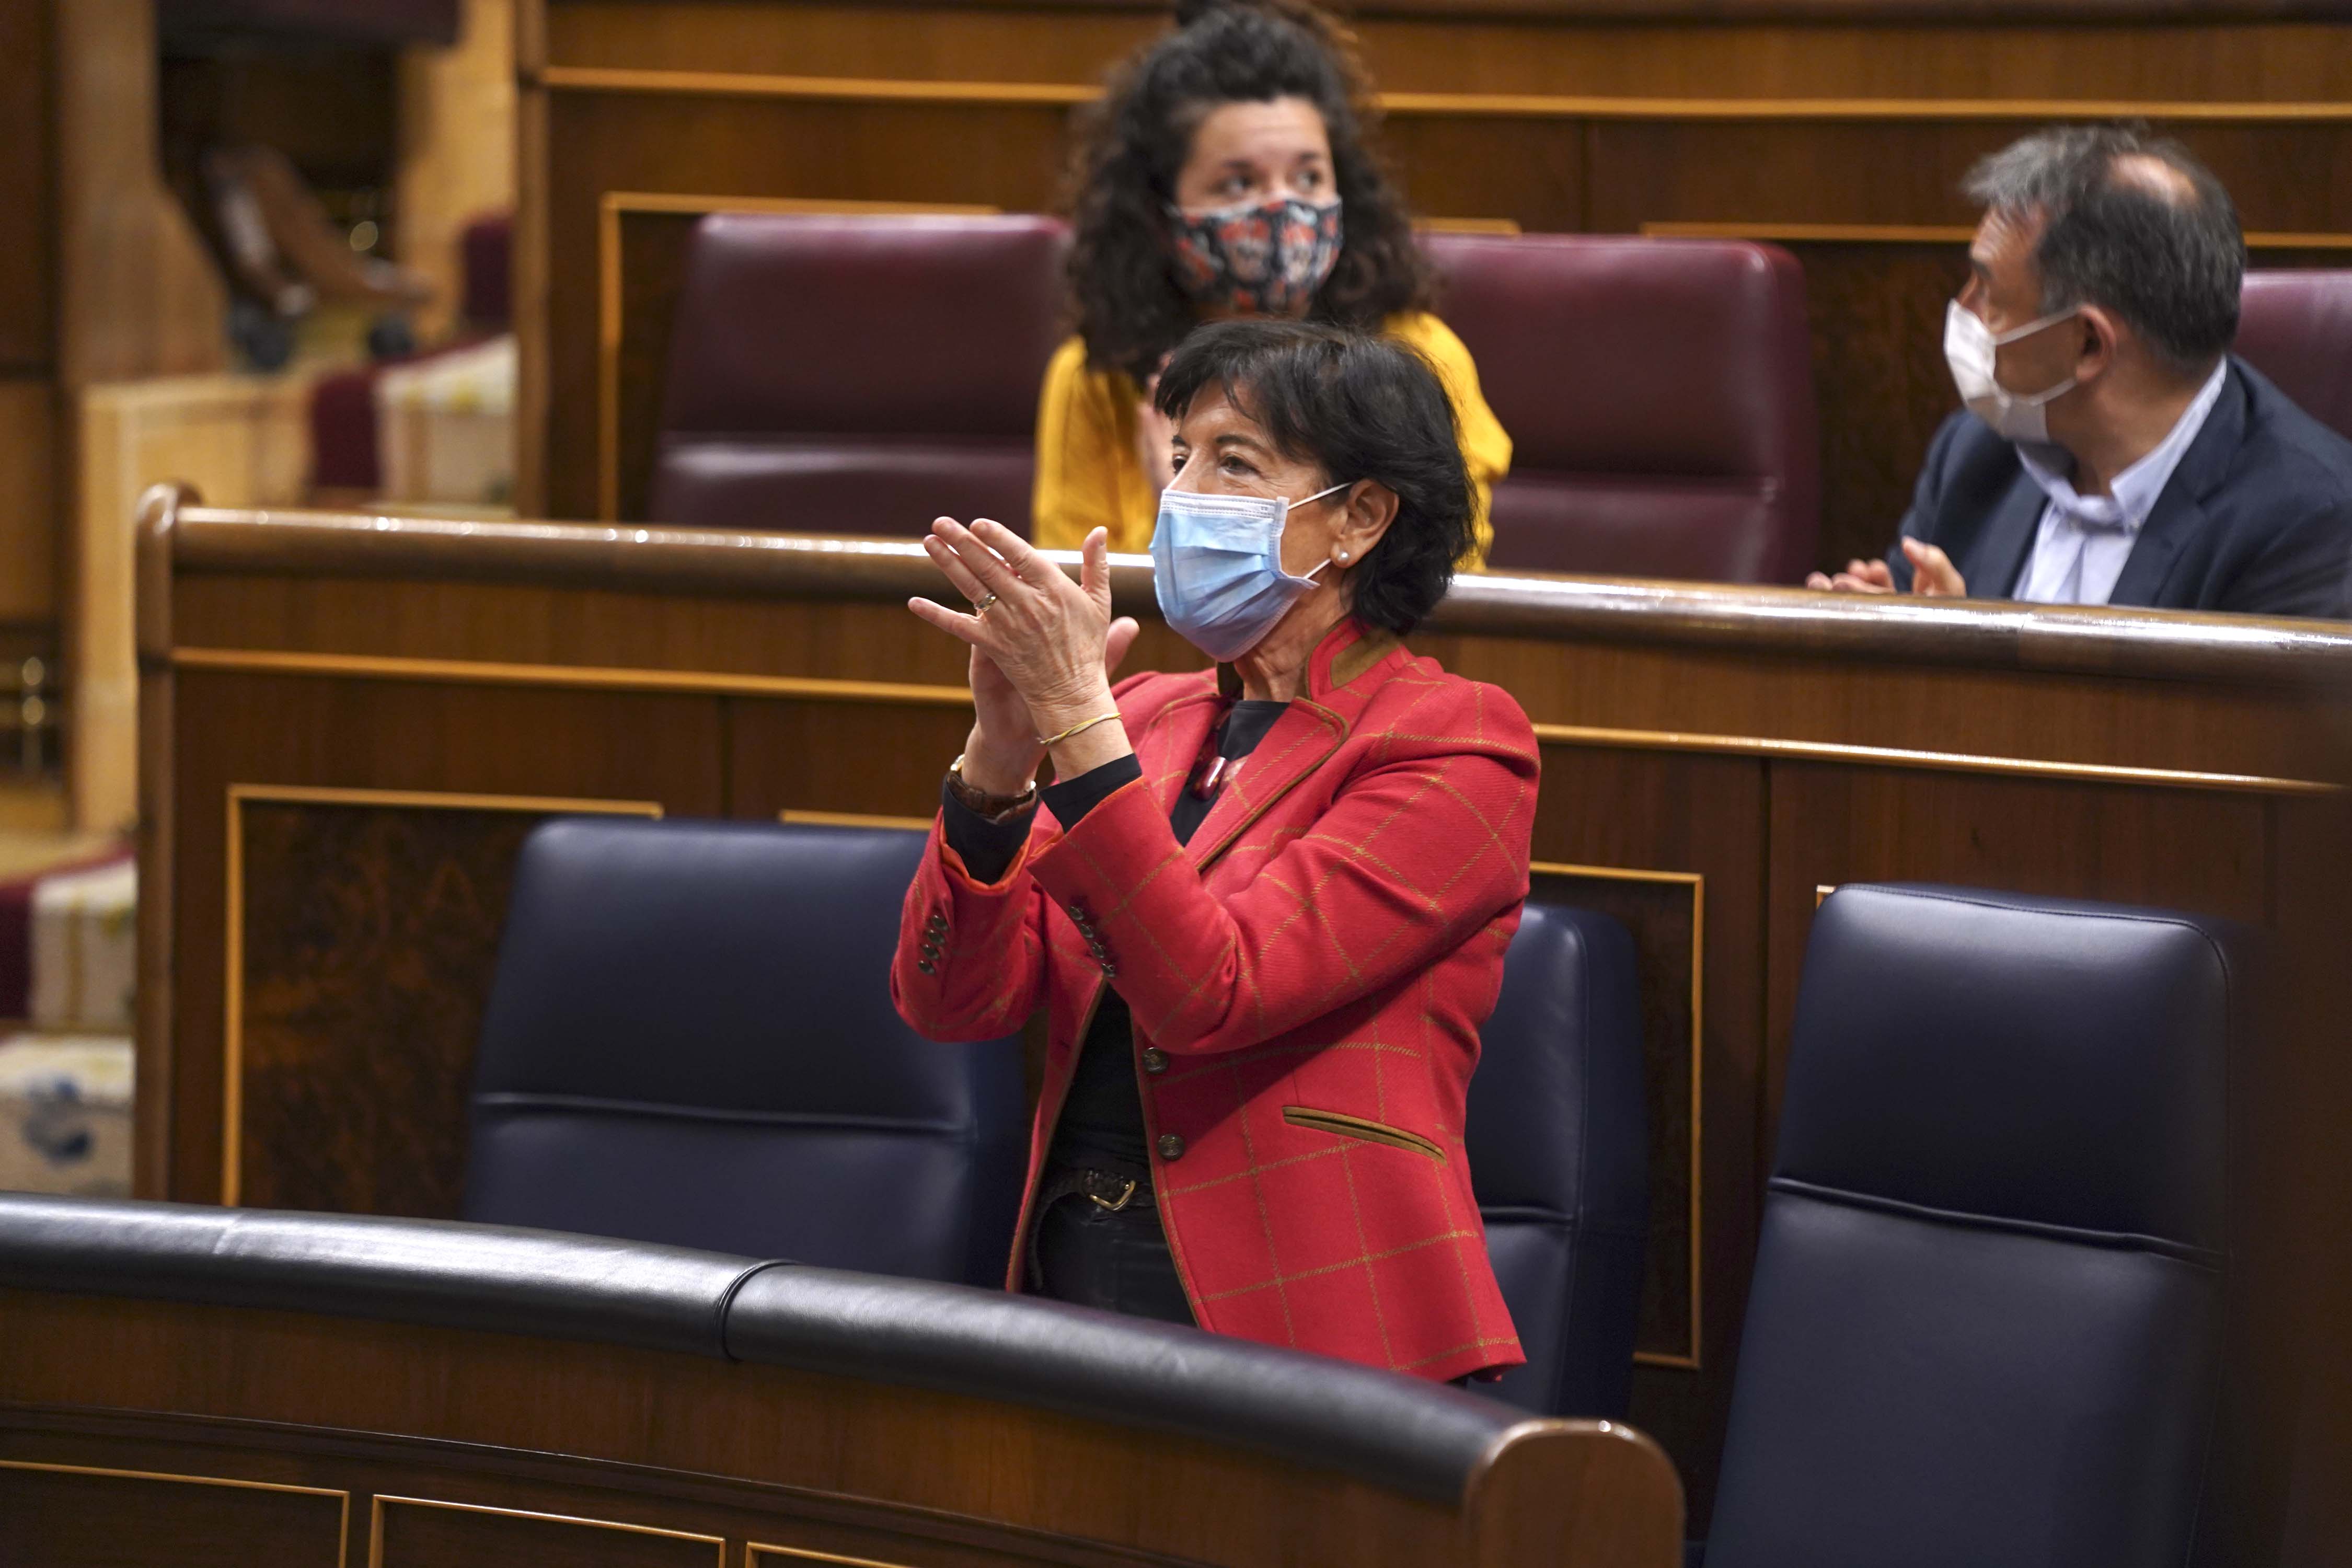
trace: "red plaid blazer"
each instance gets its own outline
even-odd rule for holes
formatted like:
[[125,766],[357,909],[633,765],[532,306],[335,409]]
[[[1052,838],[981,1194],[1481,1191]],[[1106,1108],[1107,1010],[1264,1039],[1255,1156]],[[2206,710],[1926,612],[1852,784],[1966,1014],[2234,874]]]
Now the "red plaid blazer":
[[[1137,676],[1116,690],[1143,773],[1064,832],[1043,811],[1022,856],[996,885],[976,883],[935,826],[906,904],[891,981],[897,1009],[919,1032],[946,1041],[1014,1031],[1042,1004],[1049,1016],[1047,1057],[1018,1237],[1026,1241],[1044,1159],[1099,994],[1111,984],[1130,1006],[1159,1210],[1197,1321],[1204,1329],[1443,1380],[1525,1359],[1490,1267],[1462,1140],[1466,1089],[1526,893],[1539,763],[1531,726],[1512,699],[1347,621],[1313,655],[1307,689],[1237,770],[1188,847],[1175,841],[1170,813],[1221,707],[1215,673]],[[1007,1285],[1024,1285],[1018,1245]]]

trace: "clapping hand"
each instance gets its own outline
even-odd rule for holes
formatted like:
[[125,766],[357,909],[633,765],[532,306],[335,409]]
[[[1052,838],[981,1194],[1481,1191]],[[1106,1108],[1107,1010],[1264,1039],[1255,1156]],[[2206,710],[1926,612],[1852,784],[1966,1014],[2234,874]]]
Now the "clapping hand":
[[[970,528],[941,516],[923,541],[926,552],[973,610],[963,614],[926,598],[910,599],[908,607],[917,616],[969,644],[976,721],[965,751],[962,775],[972,786],[991,794],[1015,795],[1024,789],[1046,753],[1039,740],[1113,710],[1108,679],[1140,630],[1132,617],[1112,617],[1106,530],[1095,529],[1083,542],[1078,582],[1025,542],[994,521],[976,520]],[[1102,737],[1086,750],[1089,758],[1110,743],[1126,750],[1121,735]]]
[[[1921,596],[1967,596],[1967,585],[1961,574],[1942,548],[1907,536],[1899,542],[1913,569],[1912,593]],[[1806,586],[1819,590],[1869,594],[1890,594],[1895,592],[1892,571],[1885,561],[1854,559],[1842,572],[1832,574],[1817,572],[1809,574]]]

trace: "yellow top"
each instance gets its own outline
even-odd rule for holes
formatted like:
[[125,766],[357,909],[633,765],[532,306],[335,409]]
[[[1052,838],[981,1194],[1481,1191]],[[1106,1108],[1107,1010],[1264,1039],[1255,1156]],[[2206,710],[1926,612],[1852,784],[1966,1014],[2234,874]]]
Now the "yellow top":
[[[1041,392],[1032,521],[1034,542],[1042,547],[1076,550],[1094,526],[1105,526],[1115,552],[1147,552],[1156,525],[1158,496],[1143,468],[1137,438],[1138,386],[1125,373],[1089,371],[1083,340],[1075,336],[1060,346],[1050,363]],[[1508,470],[1513,444],[1480,393],[1475,365],[1461,340],[1433,314],[1407,311],[1386,321],[1384,333],[1417,352],[1435,368],[1454,404],[1465,465],[1474,487],[1475,546],[1465,565],[1483,566],[1491,538],[1488,510],[1490,486]]]

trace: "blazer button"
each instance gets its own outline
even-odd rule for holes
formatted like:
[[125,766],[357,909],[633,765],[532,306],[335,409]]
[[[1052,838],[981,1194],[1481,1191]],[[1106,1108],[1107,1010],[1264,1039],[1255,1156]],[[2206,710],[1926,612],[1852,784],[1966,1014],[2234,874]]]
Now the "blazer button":
[[1161,1134],[1157,1141],[1157,1151],[1163,1160],[1172,1162],[1181,1158],[1186,1147],[1184,1140],[1176,1134]]
[[942,934],[948,930],[948,922],[943,916],[935,911],[931,915],[927,923],[927,929],[934,934]]
[[917,967],[920,973],[926,975],[935,974],[936,965],[932,958],[927,957],[919,961]]
[[1165,1072],[1169,1066],[1169,1057],[1157,1047],[1147,1047],[1141,1055],[1141,1064],[1145,1073],[1157,1076]]

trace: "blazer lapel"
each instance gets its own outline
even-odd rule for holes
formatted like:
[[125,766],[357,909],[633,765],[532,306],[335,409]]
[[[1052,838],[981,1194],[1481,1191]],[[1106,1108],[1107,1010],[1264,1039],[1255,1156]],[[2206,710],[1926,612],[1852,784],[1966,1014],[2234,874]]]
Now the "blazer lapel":
[[1962,571],[1972,597],[2002,597],[2015,593],[2049,499],[2022,467],[1969,553]]
[[1144,784],[1165,815],[1171,814],[1210,732],[1221,705],[1213,688],[1194,697],[1181,698],[1156,712],[1134,744]]
[[[1197,867],[1204,868],[1226,850],[1278,799],[1332,754],[1348,734],[1379,680],[1358,682],[1400,648],[1398,638],[1345,618],[1328,633],[1310,656],[1306,692],[1292,703],[1257,746],[1239,765],[1187,847]],[[1226,681],[1228,696],[1238,696],[1238,682]],[[1221,681],[1230,673],[1229,667],[1220,667]]]
[[2222,478],[2244,435],[2245,394],[2233,364],[2222,392],[2165,486],[2133,545],[2106,603],[2137,607],[2155,605],[2175,560],[2205,522],[2201,501]]
[[1237,767],[1186,847],[1196,866],[1203,868],[1223,852],[1278,799],[1334,752],[1347,733],[1348,725],[1338,714],[1308,697],[1294,700],[1255,750]]

